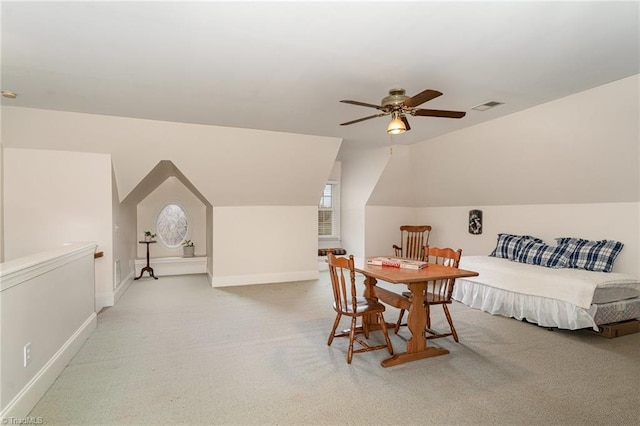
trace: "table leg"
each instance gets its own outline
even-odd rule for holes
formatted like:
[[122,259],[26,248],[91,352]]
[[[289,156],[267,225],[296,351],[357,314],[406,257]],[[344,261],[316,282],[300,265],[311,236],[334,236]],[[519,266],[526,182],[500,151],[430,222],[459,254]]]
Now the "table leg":
[[407,344],[407,352],[416,352],[424,350],[427,346],[427,342],[424,333],[426,326],[427,319],[424,307],[424,294],[426,287],[426,283],[412,283],[407,285],[412,293],[411,306],[408,313],[407,325],[412,335]]
[[397,354],[390,358],[383,360],[381,364],[384,367],[392,366],[415,360],[442,355],[449,353],[447,349],[432,347],[427,347],[427,340],[424,335],[427,319],[426,313],[423,304],[426,283],[412,283],[407,285],[412,293],[412,303],[408,313],[407,325],[411,333],[411,337],[407,342],[407,351],[403,353]]
[[371,298],[375,298],[375,296],[373,288],[376,286],[377,282],[376,278],[366,276],[364,281],[365,285],[364,293],[364,297]]
[[134,278],[134,280],[137,280],[141,278],[145,271],[149,272],[150,277],[151,277],[157,280],[158,278],[159,277],[155,277],[153,269],[149,266],[144,266],[146,267],[143,267],[138,277]]
[[[377,280],[372,277],[366,276],[364,281],[365,285],[363,296],[367,298],[373,298],[377,300],[373,288],[377,285]],[[370,330],[376,330],[381,328],[378,322],[377,316],[375,313],[370,315],[364,315],[362,319],[363,323],[363,327],[366,323]]]
[[157,280],[159,278],[155,277],[153,269],[150,266],[150,252],[149,245],[150,245],[147,241],[146,246],[146,266],[142,268],[142,269],[139,276],[133,279],[136,280],[140,279],[145,271],[148,271],[150,276],[151,277]]

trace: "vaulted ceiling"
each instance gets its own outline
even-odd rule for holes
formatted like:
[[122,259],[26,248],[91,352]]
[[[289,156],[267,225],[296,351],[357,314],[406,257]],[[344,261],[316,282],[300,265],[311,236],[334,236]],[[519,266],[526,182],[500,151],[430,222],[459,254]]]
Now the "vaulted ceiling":
[[[619,2],[267,2],[1,2],[2,23],[2,89],[19,93],[15,100],[1,99],[6,105],[308,134],[344,138],[343,151],[394,144],[412,144],[639,73],[640,55],[639,2]],[[376,109],[340,103],[341,98],[376,104],[394,87],[404,88],[410,96],[430,87],[444,94],[421,107],[466,111],[464,119],[409,117],[411,132],[391,137],[385,131],[390,118],[376,118],[348,126],[338,124],[377,113]],[[482,113],[470,108],[490,100],[505,103]]]

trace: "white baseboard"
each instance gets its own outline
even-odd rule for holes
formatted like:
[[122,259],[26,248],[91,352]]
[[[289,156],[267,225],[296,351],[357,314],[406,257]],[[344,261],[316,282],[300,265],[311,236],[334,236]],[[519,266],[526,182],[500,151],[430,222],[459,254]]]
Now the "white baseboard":
[[101,309],[105,307],[109,307],[114,306],[115,301],[114,292],[108,292],[106,293],[100,293],[95,295],[95,311],[99,313]]
[[116,290],[114,296],[114,306],[116,302],[117,303],[120,298],[126,291],[132,283],[134,279],[134,272],[131,272],[120,284]]
[[211,283],[212,287],[223,287],[247,285],[299,281],[314,280],[319,278],[319,274],[318,270],[308,270],[306,271],[300,271],[285,273],[259,274],[253,275],[242,275],[219,277],[211,276]]
[[7,405],[0,414],[0,418],[4,424],[5,420],[18,419],[22,419],[26,418],[33,408],[59,376],[64,369],[80,349],[86,340],[96,328],[97,323],[96,314],[92,313],[79,328],[65,343],[43,367],[25,386]]

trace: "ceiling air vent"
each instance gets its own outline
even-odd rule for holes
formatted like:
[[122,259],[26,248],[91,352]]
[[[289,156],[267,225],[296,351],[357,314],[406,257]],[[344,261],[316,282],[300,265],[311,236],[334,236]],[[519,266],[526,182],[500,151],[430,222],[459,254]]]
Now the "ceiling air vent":
[[503,105],[505,103],[501,102],[494,101],[490,101],[483,104],[478,105],[472,108],[474,110],[481,111],[485,111],[499,105]]

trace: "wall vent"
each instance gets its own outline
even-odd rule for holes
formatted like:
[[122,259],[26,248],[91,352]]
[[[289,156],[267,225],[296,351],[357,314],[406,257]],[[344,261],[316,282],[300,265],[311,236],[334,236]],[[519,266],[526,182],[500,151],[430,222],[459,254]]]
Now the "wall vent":
[[491,101],[490,101],[483,104],[478,105],[472,108],[471,109],[479,111],[485,111],[494,107],[505,104],[503,102]]

